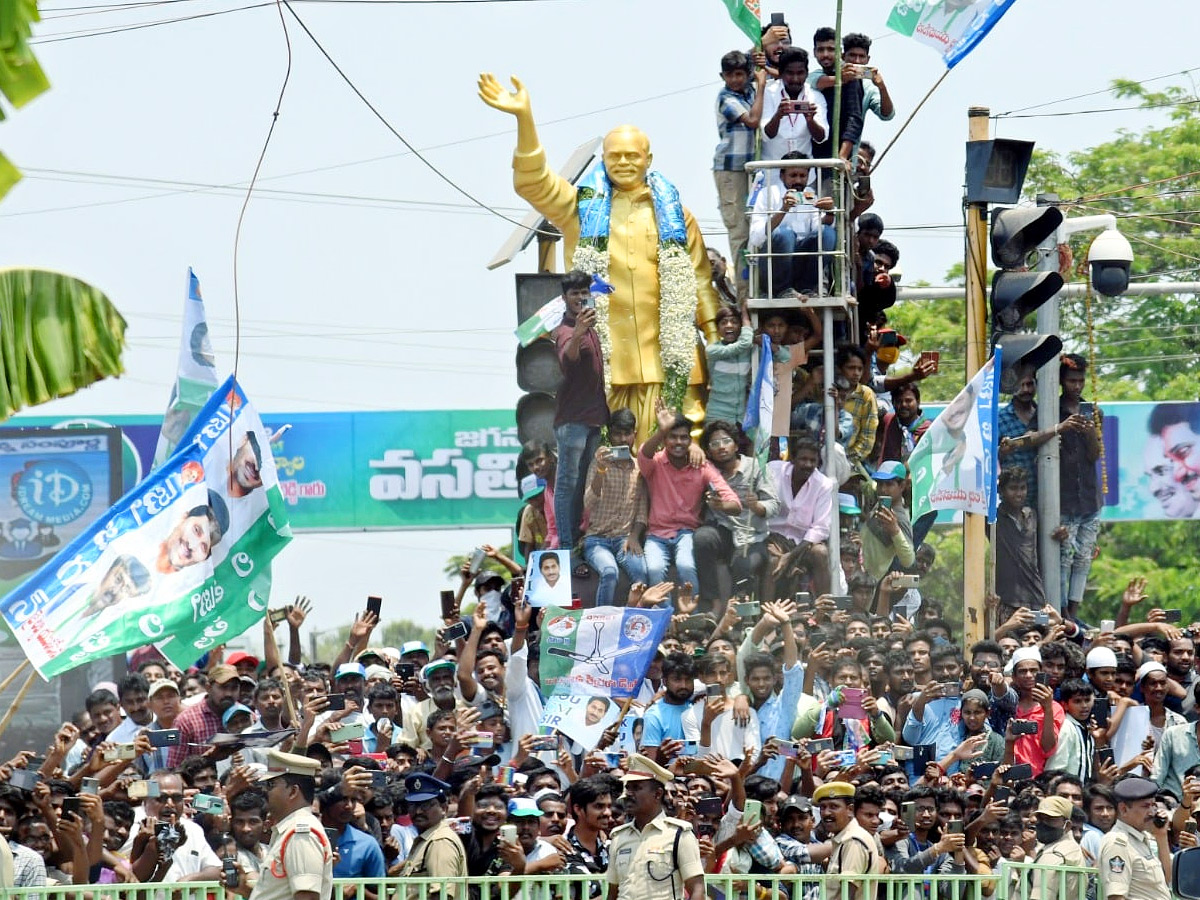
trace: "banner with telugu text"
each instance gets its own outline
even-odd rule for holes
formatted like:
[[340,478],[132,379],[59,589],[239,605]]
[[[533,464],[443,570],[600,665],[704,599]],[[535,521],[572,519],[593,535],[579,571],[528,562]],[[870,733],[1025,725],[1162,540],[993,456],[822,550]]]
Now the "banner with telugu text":
[[609,607],[573,610],[550,606],[545,609],[542,627],[540,677],[544,695],[560,694],[585,695],[624,699],[636,694],[670,621],[670,609]]
[[887,27],[934,49],[941,54],[948,69],[952,68],[975,48],[1013,4],[1016,0],[899,0],[892,8],[887,21]]
[[180,668],[186,668],[205,652],[262,620],[269,599],[271,561],[292,537],[269,446],[269,435],[240,387],[230,378],[210,397],[168,461],[128,493],[0,603],[0,614],[39,673],[46,679],[97,659],[153,642]]
[[730,17],[736,26],[753,42],[755,46],[759,46],[761,41],[761,0],[722,0]]

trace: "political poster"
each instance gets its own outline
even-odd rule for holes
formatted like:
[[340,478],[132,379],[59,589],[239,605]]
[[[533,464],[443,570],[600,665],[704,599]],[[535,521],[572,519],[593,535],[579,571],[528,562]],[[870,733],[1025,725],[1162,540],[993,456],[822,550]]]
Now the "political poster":
[[543,550],[531,553],[527,569],[525,599],[532,607],[563,606],[572,606],[572,598],[570,550]]
[[0,484],[8,485],[8,490],[0,493],[0,597],[19,585],[111,506],[122,495],[120,433],[116,427],[62,430],[0,428]]
[[997,453],[996,426],[998,412],[1000,353],[997,349],[997,355],[988,361],[962,390],[936,417],[909,457],[908,464],[912,481],[913,521],[939,510],[956,510],[984,515],[994,521],[996,506]]
[[186,668],[205,652],[246,630],[263,617],[269,595],[271,561],[292,537],[265,428],[240,387],[231,377],[208,399],[169,460],[65,546],[23,584],[0,600],[0,613],[37,671],[47,679],[86,663],[153,642],[180,668]]
[[620,712],[621,704],[602,694],[591,695],[555,693],[547,699],[539,725],[546,731],[557,731],[586,748],[595,747],[604,730],[616,722]]
[[622,700],[635,695],[653,658],[654,653],[670,621],[671,610],[612,607],[573,610],[550,606],[543,615],[540,673],[543,695],[562,694],[601,696]]

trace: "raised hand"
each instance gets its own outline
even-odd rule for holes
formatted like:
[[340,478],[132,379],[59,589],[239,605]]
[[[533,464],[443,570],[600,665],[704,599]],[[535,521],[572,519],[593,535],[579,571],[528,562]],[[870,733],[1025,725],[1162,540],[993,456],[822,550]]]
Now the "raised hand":
[[513,115],[529,114],[531,108],[528,93],[518,78],[510,75],[511,82],[515,90],[509,91],[490,73],[481,73],[477,83],[479,97],[488,105],[503,112]]
[[297,595],[295,601],[287,607],[286,620],[291,628],[296,629],[300,628],[312,610],[312,602],[305,596],[301,595]]

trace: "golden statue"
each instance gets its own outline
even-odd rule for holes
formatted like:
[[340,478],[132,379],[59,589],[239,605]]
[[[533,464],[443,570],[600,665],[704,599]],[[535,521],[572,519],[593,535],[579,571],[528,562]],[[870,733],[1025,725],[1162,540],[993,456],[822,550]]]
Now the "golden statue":
[[655,421],[654,403],[660,396],[696,422],[702,421],[705,379],[694,331],[698,326],[710,341],[718,339],[714,319],[721,305],[712,285],[705,244],[693,215],[680,204],[674,186],[649,168],[652,160],[648,136],[633,126],[619,126],[605,135],[602,163],[577,189],[550,168],[538,138],[528,95],[518,78],[511,78],[515,91],[509,91],[491,74],[482,74],[478,83],[480,98],[491,107],[516,116],[518,144],[514,153],[514,187],[519,194],[562,232],[568,264],[601,277],[612,286],[612,293],[597,299],[597,327],[605,353],[609,409],[630,408],[637,418],[639,443],[647,438]]

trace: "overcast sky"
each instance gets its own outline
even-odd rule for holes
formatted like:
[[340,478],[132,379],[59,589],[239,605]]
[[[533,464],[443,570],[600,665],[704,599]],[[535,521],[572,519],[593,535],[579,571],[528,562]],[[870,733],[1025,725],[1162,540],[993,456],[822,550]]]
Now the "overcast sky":
[[[36,410],[46,414],[160,413],[174,373],[186,269],[193,265],[203,285],[219,366],[234,364],[233,245],[241,193],[208,185],[244,186],[254,169],[288,60],[277,7],[224,0],[167,0],[87,6],[47,0],[35,50],[54,88],[0,125],[0,147],[27,175],[0,205],[3,263],[67,271],[105,290],[128,320],[127,376]],[[534,270],[532,250],[497,272],[484,268],[513,226],[471,203],[407,151],[349,90],[289,15],[293,65],[282,111],[243,230],[238,266],[242,332],[239,376],[263,412],[380,409],[511,408],[518,395],[513,372],[514,273]],[[551,161],[558,166],[580,142],[627,121],[649,132],[658,169],[674,181],[710,239],[725,247],[710,169],[716,135],[713,109],[721,54],[746,45],[717,0],[550,0],[461,2],[298,0],[294,9],[382,115],[452,181],[488,205],[517,218],[524,211],[511,186],[512,120],[477,101],[474,82],[480,69],[525,80]],[[982,45],[954,70],[903,135],[874,178],[877,207],[901,253],[905,281],[941,282],[945,269],[962,258],[961,189],[967,106],[1040,116],[1000,118],[995,132],[1066,153],[1166,120],[1162,112],[1069,113],[1130,105],[1103,93],[1113,78],[1147,79],[1200,66],[1177,0],[1019,0]],[[317,601],[316,627],[332,627],[368,593],[383,594],[386,612],[433,623],[444,557],[506,534],[400,532],[301,536],[278,558],[274,603],[302,591]],[[885,75],[899,112],[892,124],[868,118],[866,136],[881,148],[944,69],[935,52],[883,29],[890,1],[848,2],[845,27],[877,38],[871,60]],[[833,22],[834,0],[762,6],[786,12],[798,45],[810,48],[813,29]],[[172,24],[98,34],[125,26],[185,18]]]

